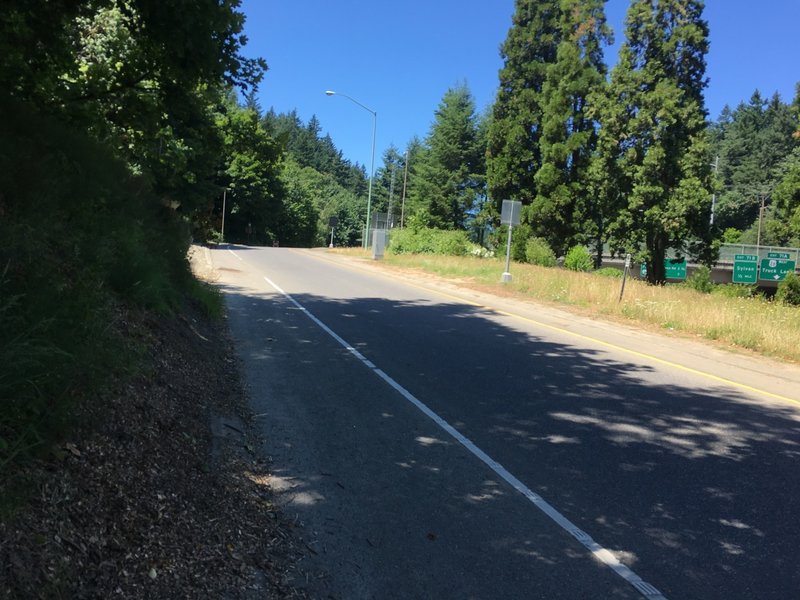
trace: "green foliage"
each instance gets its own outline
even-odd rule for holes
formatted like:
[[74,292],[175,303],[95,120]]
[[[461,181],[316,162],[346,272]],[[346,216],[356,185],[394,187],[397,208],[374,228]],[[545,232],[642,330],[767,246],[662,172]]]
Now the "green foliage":
[[553,267],[557,265],[556,257],[553,251],[545,239],[537,237],[533,237],[527,240],[525,248],[525,258],[527,263],[547,267]]
[[387,249],[392,254],[431,254],[455,256],[465,256],[471,254],[473,245],[469,240],[466,232],[453,230],[441,230],[430,228],[408,229],[396,229],[391,232],[389,245]]
[[713,294],[733,298],[753,298],[761,295],[756,285],[727,284],[721,285],[718,284],[714,286],[711,292]]
[[574,271],[587,272],[593,270],[594,262],[592,255],[586,247],[581,245],[578,245],[571,248],[567,253],[564,260],[564,266],[566,269]]
[[243,193],[232,201],[238,215],[258,200],[244,193],[256,190],[268,201],[273,199],[280,148],[253,125],[250,116],[232,106],[224,127],[214,120],[225,110],[223,88],[254,88],[267,65],[262,60],[242,57],[244,15],[238,11],[239,1],[211,2],[143,0],[9,0],[0,13],[0,219],[0,467],[2,480],[10,463],[46,449],[72,420],[75,401],[87,401],[98,395],[110,373],[130,367],[136,351],[136,340],[123,339],[126,309],[172,311],[179,307],[187,292],[211,312],[221,311],[221,300],[192,279],[186,256],[191,225],[204,234],[216,229],[208,213],[219,184]]
[[541,165],[541,151],[540,147],[542,114],[545,101],[542,94],[549,66],[555,62],[561,37],[559,20],[561,13],[559,0],[518,0],[507,37],[500,48],[504,64],[499,74],[500,81],[488,133],[487,160],[487,179],[489,195],[499,206],[503,199],[515,199],[529,205],[534,200],[536,187],[534,178]]
[[624,248],[634,254],[645,248],[650,283],[665,282],[664,259],[669,247],[708,259],[713,252],[709,222],[711,187],[703,92],[707,84],[705,77],[705,58],[708,48],[708,24],[702,19],[703,4],[702,0],[633,0],[626,19],[626,38],[606,91],[597,101],[597,115],[601,123],[598,144],[600,151],[592,171],[603,212],[608,218],[607,229],[613,246]]
[[425,143],[424,151],[419,153],[416,163],[413,196],[418,210],[423,211],[429,215],[429,222],[432,227],[449,229],[464,228],[468,214],[475,206],[479,196],[483,195],[484,163],[479,120],[475,112],[475,102],[466,84],[462,84],[447,90],[435,113],[435,118]]
[[623,278],[623,271],[612,267],[605,267],[593,271],[593,274],[604,277],[615,278]]
[[611,33],[606,23],[603,0],[569,0],[562,3],[559,20],[558,43],[555,60],[546,66],[544,83],[542,87],[541,136],[540,141],[541,165],[535,175],[536,193],[530,214],[530,223],[534,225],[537,235],[544,236],[557,252],[563,252],[570,244],[583,240],[588,221],[596,219],[596,201],[586,187],[586,176],[596,144],[598,123],[590,117],[588,104],[591,97],[604,83],[606,69],[603,59],[602,46],[610,41]]
[[[723,228],[747,229],[757,220],[762,196],[769,196],[774,189],[780,198],[776,203],[781,205],[784,199],[783,192],[778,192],[777,187],[786,172],[786,167],[782,165],[799,142],[791,136],[797,125],[791,107],[783,102],[777,94],[767,101],[757,90],[748,102],[739,104],[734,110],[726,108],[711,128],[715,150],[719,152],[719,179],[721,191],[716,212],[716,224]],[[793,186],[789,184],[787,199],[792,196],[790,190]]]
[[367,192],[368,176],[363,166],[354,164],[343,158],[341,151],[337,149],[329,135],[321,137],[321,125],[316,117],[312,116],[307,124],[303,124],[295,111],[284,114],[278,114],[271,110],[262,116],[262,125],[268,135],[283,144],[288,155],[298,166],[311,168],[319,173],[333,178],[340,187],[354,195],[366,198]]
[[782,163],[781,168],[782,173],[773,193],[773,199],[775,207],[778,212],[777,219],[782,234],[778,240],[779,244],[789,244],[800,240],[800,144],[788,158]]
[[711,279],[711,270],[705,266],[701,266],[696,269],[686,280],[684,284],[687,287],[701,293],[711,293],[715,286]]
[[214,319],[222,319],[224,312],[224,300],[221,291],[216,287],[205,282],[192,277],[188,282],[187,291],[188,295],[202,310],[205,314]]
[[734,228],[726,228],[723,233],[722,239],[723,243],[732,244],[740,243],[742,232]]
[[[226,240],[255,244],[266,244],[278,239],[287,244],[302,236],[297,233],[297,229],[302,229],[303,221],[310,221],[315,225],[316,215],[296,221],[291,218],[293,213],[303,212],[295,206],[303,203],[301,198],[287,197],[280,176],[281,147],[266,131],[262,125],[259,116],[254,110],[240,106],[232,90],[225,100],[221,111],[217,113],[216,126],[223,136],[223,158],[224,170],[220,183],[228,190],[226,196]],[[218,208],[222,210],[222,198],[218,197]]]
[[113,370],[125,367],[134,355],[110,325],[123,304],[172,311],[192,281],[186,257],[189,236],[187,226],[162,204],[143,178],[135,175],[105,147],[72,130],[58,119],[45,117],[15,101],[1,100],[0,109],[5,118],[0,123],[0,234],[0,249],[0,358],[4,367],[0,376],[0,465],[46,448],[69,422],[74,400],[97,390]]
[[795,306],[800,306],[800,277],[793,273],[789,273],[783,281],[779,284],[776,296],[776,300],[784,304]]

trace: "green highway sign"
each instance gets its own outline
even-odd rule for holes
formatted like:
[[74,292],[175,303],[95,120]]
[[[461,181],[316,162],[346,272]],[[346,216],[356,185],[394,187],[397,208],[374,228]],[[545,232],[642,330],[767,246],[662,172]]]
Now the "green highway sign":
[[734,256],[733,279],[733,283],[754,284],[757,282],[758,261],[758,255],[738,254]]
[[[686,279],[687,275],[686,259],[664,259],[665,271],[665,277],[668,279]],[[643,279],[647,277],[647,268],[646,263],[642,262],[640,266],[640,277]]]
[[667,279],[686,279],[687,275],[687,264],[685,259],[665,259],[665,274]]
[[785,253],[769,253],[767,259],[762,259],[760,268],[759,279],[764,280],[777,281],[781,281],[785,279],[787,274],[794,272],[796,267],[795,261],[788,259],[789,254]]

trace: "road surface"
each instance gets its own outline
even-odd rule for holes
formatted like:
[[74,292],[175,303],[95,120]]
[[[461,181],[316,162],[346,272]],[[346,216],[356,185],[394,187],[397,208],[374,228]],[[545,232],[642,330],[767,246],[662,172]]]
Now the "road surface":
[[346,598],[743,599],[800,598],[800,482],[800,369],[579,317],[543,307],[460,291],[426,278],[410,279],[320,251],[232,246],[212,250],[253,407],[267,442],[260,451],[271,460],[274,487],[285,513],[302,524],[298,533],[308,547],[309,591],[316,597]]

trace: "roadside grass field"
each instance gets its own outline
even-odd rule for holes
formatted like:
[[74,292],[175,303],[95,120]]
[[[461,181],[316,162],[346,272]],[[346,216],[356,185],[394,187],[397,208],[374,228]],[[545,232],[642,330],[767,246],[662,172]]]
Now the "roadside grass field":
[[[591,315],[684,334],[707,339],[723,346],[746,349],[767,356],[800,363],[800,308],[785,305],[759,297],[732,297],[716,294],[705,294],[681,285],[652,286],[635,279],[628,278],[623,299],[619,300],[622,279],[513,262],[511,268],[512,282],[501,283],[500,278],[505,266],[503,259],[425,255],[395,255],[388,252],[382,262],[392,267],[422,271],[455,281],[460,285],[522,299],[529,299]],[[357,257],[370,257],[369,253],[360,249],[342,249],[335,252]]]

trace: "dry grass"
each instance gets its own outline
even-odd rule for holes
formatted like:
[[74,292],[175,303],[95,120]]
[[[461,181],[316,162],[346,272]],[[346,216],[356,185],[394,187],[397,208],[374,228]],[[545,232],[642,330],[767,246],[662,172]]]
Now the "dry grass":
[[[688,288],[673,285],[664,287],[650,286],[640,281],[628,279],[623,300],[619,302],[621,280],[587,273],[579,273],[516,263],[512,265],[513,282],[500,284],[500,276],[505,267],[502,260],[422,255],[387,255],[384,263],[397,267],[419,269],[450,279],[458,279],[461,285],[471,285],[490,292],[495,290],[521,298],[527,298],[550,304],[571,307],[587,314],[638,323],[645,326],[677,331],[715,341],[723,345],[751,350],[761,354],[793,362],[800,362],[800,309],[757,298],[735,298],[700,293]],[[369,256],[366,252],[359,250],[343,251],[351,256]]]

